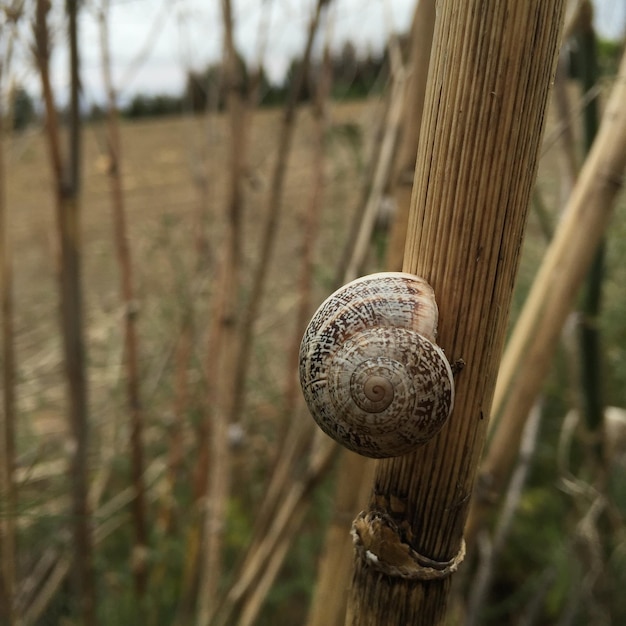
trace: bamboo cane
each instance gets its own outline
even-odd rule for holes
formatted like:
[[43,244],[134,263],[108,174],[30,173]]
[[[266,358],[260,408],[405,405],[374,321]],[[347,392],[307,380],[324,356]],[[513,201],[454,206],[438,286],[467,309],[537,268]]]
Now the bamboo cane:
[[[457,377],[455,409],[448,423],[431,442],[412,454],[379,462],[370,503],[357,542],[367,537],[369,552],[390,555],[374,564],[366,549],[356,552],[346,625],[444,624],[451,574],[463,558],[463,531],[476,469],[484,441],[497,370],[536,167],[549,90],[554,74],[565,2],[509,0],[488,6],[477,0],[460,3],[453,0],[444,0],[438,5],[431,60],[403,270],[424,276],[433,286],[440,308],[439,342],[451,361],[462,357],[467,365]],[[408,570],[396,559],[410,551],[414,558]]]

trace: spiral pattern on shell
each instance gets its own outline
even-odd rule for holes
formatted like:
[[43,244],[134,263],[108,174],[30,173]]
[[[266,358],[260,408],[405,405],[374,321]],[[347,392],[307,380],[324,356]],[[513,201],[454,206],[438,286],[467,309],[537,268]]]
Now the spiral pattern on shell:
[[432,288],[424,279],[407,273],[387,272],[363,277],[345,285],[323,302],[311,320],[301,343],[299,373],[304,396],[312,416],[324,432],[349,449],[366,456],[379,458],[405,455],[432,438],[441,428],[452,410],[454,399],[454,383],[450,366],[443,352],[435,343],[438,312]]

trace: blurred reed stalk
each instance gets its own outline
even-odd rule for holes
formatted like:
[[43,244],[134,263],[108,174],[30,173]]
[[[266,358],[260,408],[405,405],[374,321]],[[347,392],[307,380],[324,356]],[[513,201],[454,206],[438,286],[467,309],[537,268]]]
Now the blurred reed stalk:
[[[273,519],[289,497],[294,482],[299,482],[303,478],[294,479],[298,474],[297,466],[311,448],[314,436],[313,424],[302,416],[304,409],[301,396],[298,377],[299,349],[303,333],[311,314],[311,292],[313,285],[314,253],[318,235],[323,204],[325,181],[324,170],[326,162],[327,105],[332,83],[332,72],[330,54],[330,41],[327,37],[312,105],[313,129],[311,148],[311,162],[312,192],[308,202],[303,204],[300,220],[301,229],[299,293],[294,330],[285,367],[281,425],[285,426],[271,478],[261,504],[255,530],[255,542],[251,544],[250,554],[254,553],[272,533]],[[309,507],[311,486],[318,483],[328,468],[327,462],[305,479],[306,488],[302,490],[302,498],[295,505],[284,530],[280,535],[280,540],[270,552],[256,584],[241,602],[239,622],[241,626],[252,626],[260,612],[266,597],[303,523]]]
[[303,203],[302,215],[299,294],[294,332],[289,349],[284,378],[286,382],[282,402],[283,407],[281,424],[287,424],[287,434],[282,441],[271,478],[259,512],[259,519],[255,527],[255,542],[250,545],[250,554],[260,549],[264,552],[262,545],[266,538],[274,536],[275,545],[267,554],[264,565],[258,573],[255,583],[240,603],[238,622],[239,626],[251,626],[255,624],[266,598],[295,539],[300,531],[309,507],[312,484],[318,484],[330,465],[326,463],[307,477],[308,487],[302,490],[300,499],[289,516],[281,533],[277,534],[273,528],[273,519],[286,501],[293,486],[301,481],[297,476],[296,466],[310,447],[313,439],[311,424],[302,418],[301,413],[303,409],[299,394],[298,376],[299,348],[303,332],[311,312],[311,290],[313,282],[313,254],[318,232],[324,190],[325,136],[327,128],[325,119],[326,103],[331,85],[328,48],[327,48],[312,108],[314,127],[312,142],[312,193],[308,203]]
[[511,532],[514,519],[519,507],[536,450],[538,434],[543,412],[543,402],[540,398],[533,407],[524,428],[517,461],[503,501],[502,509],[499,513],[496,526],[491,536],[486,531],[480,535],[477,540],[480,561],[472,578],[472,584],[467,602],[466,613],[463,626],[479,626],[484,618],[483,612],[488,605],[489,595],[497,568]]
[[488,450],[482,463],[477,491],[466,532],[469,541],[481,527],[495,497],[500,491],[510,472],[512,459],[509,451],[519,442],[525,419],[547,373],[564,323],[590,267],[610,218],[618,193],[622,187],[626,160],[626,109],[622,106],[626,98],[626,55],[624,55],[595,140],[584,163],[561,220],[546,253],[513,331],[502,360],[492,408],[492,416],[500,417]]
[[[580,325],[580,353],[582,404],[582,411],[588,432],[592,435],[591,458],[598,471],[606,478],[602,431],[604,414],[602,353],[599,320],[602,304],[602,287],[604,276],[605,238],[602,236],[590,267],[583,291]],[[590,0],[582,2],[576,38],[578,44],[577,55],[577,64],[583,94],[594,88],[600,79],[600,74],[598,66],[596,36],[593,25],[593,9]],[[599,122],[598,99],[591,100],[583,111],[583,147],[585,155],[589,154],[598,131]]]
[[[0,553],[2,565],[0,569],[0,623],[19,624],[15,599],[17,588],[17,545],[16,522],[18,493],[14,475],[16,452],[15,446],[16,416],[15,391],[16,373],[13,328],[14,314],[12,252],[8,230],[4,157],[5,145],[5,124],[7,120],[0,98],[0,292],[2,316],[2,380],[3,392],[0,434]],[[0,87],[2,86],[6,62],[4,58],[0,63]]]
[[[208,443],[202,444],[198,466],[196,492],[204,495],[207,508],[204,520],[204,531],[201,544],[192,528],[189,538],[189,554],[201,549],[197,575],[193,566],[186,576],[185,596],[189,597],[195,579],[198,583],[197,624],[207,624],[217,606],[217,586],[222,572],[221,555],[227,499],[230,492],[230,461],[228,434],[230,426],[240,421],[245,399],[245,385],[251,354],[254,327],[264,292],[279,223],[284,178],[294,129],[298,99],[309,69],[312,47],[322,9],[328,0],[319,0],[314,16],[311,21],[301,67],[294,81],[283,115],[276,159],[267,200],[266,219],[262,229],[260,258],[251,273],[251,292],[241,320],[236,315],[239,291],[239,272],[241,241],[241,187],[247,135],[247,127],[241,95],[236,52],[232,35],[232,12],[229,1],[223,0],[222,10],[225,27],[225,63],[231,131],[230,183],[228,196],[225,245],[218,271],[217,288],[207,352],[207,398],[208,422],[201,437],[209,437]],[[184,619],[185,609],[182,605],[178,620]],[[203,461],[203,450],[211,455]]]
[[303,333],[311,313],[311,290],[313,285],[314,251],[319,229],[319,218],[323,208],[325,152],[327,101],[330,91],[332,79],[328,46],[326,45],[312,105],[313,131],[311,150],[312,194],[307,203],[303,202],[300,217],[302,240],[300,247],[300,261],[299,294],[295,319],[294,333],[289,347],[284,378],[285,382],[282,399],[281,418],[279,422],[279,443],[274,459],[273,469],[255,518],[254,533],[255,539],[251,542],[249,552],[256,550],[255,544],[265,536],[280,500],[293,477],[295,466],[310,447],[313,431],[311,422],[297,418],[302,408],[298,375],[299,349]]
[[109,178],[113,219],[114,240],[120,277],[120,296],[124,311],[123,320],[124,358],[126,369],[127,400],[130,417],[130,446],[132,483],[135,493],[131,506],[134,534],[134,543],[131,550],[131,565],[140,616],[146,591],[148,575],[148,563],[147,554],[149,541],[146,517],[146,502],[144,478],[144,462],[143,441],[144,419],[140,389],[139,352],[137,330],[138,305],[135,296],[132,262],[127,230],[122,175],[122,153],[117,106],[117,97],[111,73],[111,68],[108,20],[110,0],[103,0],[99,14],[101,64],[107,101],[107,122],[108,174]]
[[[591,484],[582,488],[566,489],[574,499],[577,527],[572,540],[572,552],[586,576],[579,583],[580,596],[586,608],[587,619],[594,623],[607,623],[611,620],[608,600],[615,586],[610,565],[612,555],[617,543],[614,538],[618,534],[615,515],[611,510],[609,491],[610,463],[605,447],[604,424],[604,373],[600,326],[603,284],[605,276],[605,235],[600,238],[582,289],[578,323],[580,391],[580,409],[577,413],[585,427],[582,439],[586,456],[580,475]],[[576,66],[582,94],[594,89],[600,80],[596,35],[593,25],[593,6],[589,0],[581,2],[576,34]],[[583,111],[582,126],[583,150],[586,157],[590,152],[598,132],[599,123],[598,98],[591,100]]]
[[401,126],[407,83],[407,73],[402,61],[402,57],[397,39],[392,38],[389,45],[391,85],[379,144],[375,152],[375,159],[372,175],[365,180],[365,200],[356,213],[357,218],[354,224],[355,228],[347,241],[348,262],[342,269],[341,283],[349,282],[362,274],[382,202],[384,191],[388,187],[400,136]]
[[265,222],[262,229],[259,260],[251,272],[250,295],[244,309],[240,331],[241,340],[233,387],[237,392],[230,417],[231,423],[239,420],[245,399],[244,387],[250,364],[254,329],[268,278],[268,272],[274,249],[282,210],[284,182],[296,122],[299,97],[310,70],[313,45],[320,21],[322,10],[332,0],[318,0],[312,17],[309,23],[306,42],[299,70],[291,85],[290,92],[283,113],[277,143],[278,147],[265,208]]
[[183,317],[176,341],[174,356],[174,394],[172,404],[172,421],[168,430],[168,439],[167,470],[166,483],[160,506],[157,525],[161,532],[170,536],[174,531],[177,505],[175,497],[176,487],[178,486],[185,455],[184,430],[191,406],[190,397],[189,370],[193,352],[193,315],[189,306],[181,312]]
[[[247,148],[243,128],[247,112],[240,92],[242,79],[234,42],[232,6],[228,0],[222,0],[221,5],[224,34],[222,69],[218,84],[208,84],[206,119],[208,124],[218,108],[219,92],[225,84],[229,131],[227,187],[226,202],[223,213],[213,224],[219,235],[221,246],[218,250],[211,292],[210,318],[206,343],[203,382],[202,416],[197,431],[197,457],[193,471],[192,485],[195,513],[187,530],[185,567],[175,624],[209,624],[215,607],[218,584],[223,574],[222,556],[226,509],[230,495],[231,463],[228,437],[230,408],[233,402],[234,361],[239,342],[237,305],[240,288],[241,242],[241,221],[243,194],[242,178]],[[205,212],[210,180],[203,170],[196,178],[201,194],[201,214]],[[194,323],[191,308],[184,316],[182,333],[187,333],[191,341]],[[203,245],[197,248],[198,258],[196,266],[198,274],[206,268]],[[181,385],[186,376],[182,370],[177,376]],[[201,151],[206,157],[206,146]],[[183,359],[185,347],[181,344]],[[185,367],[183,360],[178,367]]]
[[310,457],[304,474],[296,468],[311,446],[313,431],[310,420],[301,419],[302,406],[297,385],[297,370],[301,337],[310,313],[314,249],[318,233],[324,185],[326,118],[326,106],[331,84],[329,48],[326,44],[312,110],[314,129],[312,145],[312,193],[308,203],[304,203],[301,215],[301,229],[299,294],[294,332],[287,358],[280,424],[286,426],[275,459],[274,467],[256,515],[252,538],[237,570],[233,584],[220,604],[214,622],[219,625],[232,623],[235,618],[241,626],[254,623],[263,606],[265,599],[304,520],[311,492],[328,470],[332,454],[330,449],[316,461]]
[[408,66],[408,83],[405,92],[401,126],[402,130],[391,180],[391,190],[396,206],[396,212],[390,234],[387,248],[386,269],[390,271],[399,271],[402,267],[404,248],[413,184],[416,156],[422,119],[426,86],[430,61],[435,14],[435,0],[419,0],[414,13],[410,34],[410,48]]
[[69,473],[71,484],[71,524],[73,528],[73,567],[74,599],[84,626],[96,625],[96,590],[93,557],[92,519],[88,497],[89,468],[88,459],[89,428],[85,353],[83,338],[84,331],[81,280],[80,220],[80,187],[81,127],[79,97],[78,7],[77,0],[67,0],[66,11],[68,23],[70,92],[69,113],[69,141],[67,163],[63,162],[59,124],[49,71],[50,45],[47,15],[52,5],[46,0],[37,0],[34,28],[34,51],[41,82],[46,116],[46,134],[55,189],[59,258],[58,272],[60,303],[60,317],[63,346],[65,373],[68,391],[68,410],[72,443],[69,462]]
[[243,166],[246,148],[244,132],[245,104],[241,95],[243,78],[240,68],[233,34],[234,24],[231,0],[221,0],[224,33],[224,69],[222,77],[225,84],[230,130],[229,163],[229,180],[226,211],[226,230],[221,254],[211,329],[207,348],[206,373],[206,417],[208,421],[203,431],[209,437],[200,443],[207,455],[206,471],[200,473],[202,498],[201,509],[203,514],[199,561],[196,625],[207,626],[218,600],[219,583],[223,575],[223,540],[225,529],[227,508],[231,486],[231,460],[229,441],[230,418],[237,394],[243,394],[243,389],[234,385],[238,340],[238,317],[237,310],[240,282],[243,191]]

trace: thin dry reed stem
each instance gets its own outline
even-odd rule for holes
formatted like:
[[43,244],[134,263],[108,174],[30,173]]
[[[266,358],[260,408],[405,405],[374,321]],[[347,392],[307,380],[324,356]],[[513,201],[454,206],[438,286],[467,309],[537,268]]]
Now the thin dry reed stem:
[[37,0],[34,30],[36,59],[41,81],[46,115],[46,129],[50,162],[54,177],[59,249],[59,270],[60,312],[65,372],[68,389],[68,401],[70,430],[73,440],[70,454],[69,471],[72,487],[72,520],[74,543],[73,565],[74,599],[85,626],[96,625],[96,591],[93,560],[93,543],[88,495],[88,410],[85,354],[83,340],[83,311],[82,306],[79,203],[80,177],[80,135],[78,29],[78,8],[75,0],[68,0],[66,7],[69,26],[70,72],[69,149],[67,167],[64,167],[61,151],[59,126],[49,72],[50,46],[47,19],[50,3],[45,0]]
[[481,623],[482,613],[488,600],[491,587],[499,560],[506,545],[511,529],[515,514],[519,507],[524,488],[526,484],[532,460],[536,450],[537,438],[543,410],[543,403],[540,399],[533,407],[525,426],[516,466],[511,478],[504,501],[493,536],[485,540],[485,548],[481,550],[479,566],[473,579],[464,626],[476,626]]
[[109,0],[105,0],[99,15],[101,60],[104,84],[107,97],[107,141],[109,161],[108,165],[114,232],[114,240],[120,278],[120,296],[124,310],[123,323],[124,351],[126,371],[127,400],[130,419],[130,445],[132,482],[135,492],[135,497],[132,503],[132,515],[134,531],[134,541],[131,552],[131,565],[140,614],[142,602],[146,592],[148,573],[147,559],[148,541],[145,496],[145,486],[143,482],[144,464],[143,438],[144,418],[140,390],[139,354],[137,330],[137,312],[131,254],[127,231],[124,196],[122,184],[122,150],[117,109],[117,97],[111,74],[108,20]]
[[[249,367],[254,329],[268,277],[268,271],[274,248],[281,214],[284,182],[296,121],[298,100],[310,67],[311,55],[323,8],[330,0],[318,0],[314,14],[309,23],[307,38],[300,66],[291,86],[291,90],[283,114],[277,143],[278,148],[266,204],[266,217],[261,238],[261,248],[258,263],[251,273],[251,292],[243,314],[241,330],[241,346],[237,361],[234,389],[239,392],[243,390]],[[245,398],[244,393],[238,393],[232,408],[231,421],[238,421]]]
[[[6,621],[8,625],[18,623],[15,601],[17,582],[17,541],[16,524],[17,502],[17,487],[15,483],[15,468],[16,404],[15,389],[16,377],[15,350],[13,332],[14,309],[13,288],[12,253],[8,231],[4,154],[5,145],[4,140],[5,116],[0,100],[0,291],[2,318],[2,381],[3,393],[0,432],[0,549],[2,567],[0,569],[0,622]],[[0,87],[2,84],[4,62],[0,60]]]
[[563,326],[595,253],[596,248],[609,222],[616,198],[622,186],[626,161],[626,109],[622,106],[626,96],[626,54],[624,56],[595,141],[583,166],[565,211],[540,267],[516,324],[502,359],[492,409],[493,415],[502,414],[482,465],[477,496],[468,521],[467,532],[470,537],[480,528],[494,494],[498,493],[510,471],[510,446],[519,439],[528,410],[543,383]]
[[400,53],[397,46],[390,47],[390,54],[392,70],[392,86],[389,97],[389,106],[385,120],[383,136],[377,154],[376,164],[371,183],[359,222],[359,228],[352,246],[352,253],[343,278],[343,282],[348,282],[356,278],[362,273],[379,209],[382,201],[383,193],[389,182],[399,135],[404,106],[404,94],[406,87],[406,71],[403,67]]
[[[310,449],[313,431],[310,421],[301,419],[296,376],[300,339],[310,313],[314,248],[319,228],[319,218],[324,186],[326,103],[330,90],[330,52],[326,46],[313,109],[314,130],[312,152],[312,194],[300,217],[302,238],[300,261],[299,295],[294,333],[288,352],[283,400],[283,411],[288,427],[278,451],[274,468],[257,514],[252,538],[235,578],[239,594],[230,595],[222,605],[217,616],[218,623],[228,623],[236,611],[240,615],[238,624],[250,624],[256,619],[266,597],[308,509],[308,498],[304,495],[311,487],[305,485],[321,480],[322,472],[312,472],[295,498],[290,497],[295,477],[299,474],[295,466]],[[266,557],[265,567],[259,572],[261,578],[253,588],[240,584],[242,580],[251,580],[249,573],[261,562],[260,554]],[[280,542],[267,553],[268,537],[274,536],[277,517],[284,526],[279,534]]]
[[294,332],[288,352],[285,375],[285,385],[282,403],[282,424],[286,424],[286,430],[280,434],[281,439],[275,458],[275,464],[255,521],[255,535],[261,538],[277,503],[278,499],[293,474],[295,462],[302,457],[310,443],[313,430],[310,422],[294,419],[301,398],[297,374],[300,342],[308,320],[311,314],[311,291],[313,283],[314,251],[319,229],[319,218],[323,203],[325,153],[326,117],[326,102],[330,92],[331,82],[330,51],[326,46],[313,109],[314,130],[312,144],[312,193],[308,203],[303,204],[304,209],[300,218],[302,239],[300,261],[299,294]]
[[402,123],[402,136],[399,143],[391,181],[391,189],[396,205],[396,211],[387,246],[386,269],[390,271],[399,271],[402,267],[404,247],[406,236],[417,149],[424,105],[424,97],[430,60],[435,13],[435,0],[420,0],[415,9],[411,31],[410,51],[407,70],[408,82],[405,92]]
[[237,388],[235,381],[237,347],[239,342],[237,307],[240,279],[243,195],[243,166],[247,143],[244,131],[246,113],[245,104],[241,95],[242,77],[234,41],[234,18],[230,0],[222,0],[222,16],[224,28],[224,67],[223,78],[225,82],[230,126],[229,181],[226,211],[226,233],[216,297],[217,303],[207,354],[207,418],[211,423],[202,432],[209,434],[209,440],[202,445],[209,453],[206,475],[200,475],[204,482],[204,517],[199,559],[199,581],[196,622],[200,626],[208,624],[217,603],[218,589],[223,570],[223,542],[227,506],[231,482],[231,459],[228,437],[233,407],[238,396],[243,394],[243,386]]

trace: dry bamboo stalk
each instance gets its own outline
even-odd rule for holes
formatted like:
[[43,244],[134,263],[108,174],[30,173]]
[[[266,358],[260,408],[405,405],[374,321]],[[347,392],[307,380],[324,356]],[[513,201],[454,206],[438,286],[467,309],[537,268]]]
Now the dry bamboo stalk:
[[70,63],[70,126],[67,170],[63,167],[58,120],[49,73],[50,48],[47,19],[50,4],[44,0],[37,0],[34,30],[35,54],[41,81],[46,115],[46,128],[50,159],[55,185],[57,224],[59,243],[59,274],[60,312],[65,372],[68,388],[69,419],[73,442],[69,466],[72,489],[72,520],[74,539],[73,572],[76,601],[85,626],[96,624],[96,592],[93,562],[93,543],[88,495],[88,410],[85,356],[83,340],[83,314],[82,307],[79,203],[80,171],[80,129],[77,18],[78,7],[75,0],[68,0],[66,7],[69,25]]
[[238,359],[234,388],[239,391],[233,404],[231,416],[231,421],[237,420],[241,412],[245,396],[242,392],[249,368],[253,334],[255,324],[268,277],[270,264],[281,214],[285,175],[292,142],[297,114],[297,104],[309,68],[314,41],[321,18],[322,10],[329,0],[318,0],[308,28],[307,38],[300,68],[294,80],[283,114],[277,143],[278,149],[270,183],[266,206],[266,219],[261,237],[260,257],[256,266],[252,272],[251,291],[244,313],[240,332],[241,338],[241,347]]
[[321,558],[316,579],[316,586],[307,621],[307,626],[340,626],[344,623],[348,588],[352,564],[352,540],[346,526],[368,499],[374,474],[375,463],[370,459],[366,459],[346,450],[341,450],[336,473],[337,477],[333,505],[333,513],[326,532],[324,551]]
[[111,75],[108,23],[109,1],[103,3],[99,16],[101,59],[105,91],[107,96],[107,126],[109,158],[109,174],[114,230],[114,238],[120,277],[120,293],[124,308],[124,346],[128,407],[130,414],[131,433],[130,438],[132,481],[135,491],[135,497],[132,503],[132,512],[134,531],[131,564],[134,577],[135,591],[140,602],[145,595],[148,576],[146,554],[148,546],[148,536],[145,501],[143,437],[144,419],[140,391],[139,354],[137,330],[137,313],[131,255],[127,232],[121,169],[121,142],[117,109],[117,97]]
[[535,454],[538,434],[543,411],[543,403],[540,398],[533,407],[525,426],[515,468],[508,486],[505,500],[498,518],[497,526],[492,536],[487,540],[489,544],[488,549],[482,551],[478,568],[472,582],[464,626],[476,626],[480,624],[481,615],[487,601],[498,562],[508,539],[514,517],[518,509],[529,472],[531,462]]
[[398,155],[393,174],[392,191],[396,204],[396,213],[391,231],[387,251],[386,266],[389,271],[399,271],[402,267],[415,165],[416,156],[423,111],[425,91],[431,52],[433,30],[435,18],[435,0],[420,0],[416,6],[411,30],[409,75],[403,110],[402,137],[398,147]]
[[288,353],[285,376],[285,389],[283,394],[282,411],[287,427],[276,455],[274,467],[255,521],[255,536],[262,538],[280,497],[292,479],[295,466],[306,452],[310,444],[313,431],[312,425],[305,420],[292,419],[299,407],[300,394],[297,375],[299,352],[301,338],[311,313],[311,289],[313,281],[314,257],[314,250],[319,228],[319,217],[321,212],[325,180],[324,175],[325,158],[324,139],[326,130],[325,113],[325,104],[330,92],[330,53],[327,45],[325,49],[323,66],[316,91],[313,107],[313,121],[314,127],[311,170],[312,174],[311,186],[313,190],[308,203],[303,205],[302,226],[301,265],[299,281],[299,296],[294,333]]
[[[286,384],[283,403],[283,414],[289,417],[289,427],[260,513],[266,512],[267,516],[258,527],[261,544],[273,523],[272,517],[281,505],[279,498],[290,492],[299,461],[311,446],[314,430],[310,421],[298,419],[302,406],[297,375],[301,338],[311,313],[311,288],[313,283],[314,249],[318,234],[324,187],[326,116],[326,106],[331,86],[331,65],[329,41],[328,36],[313,106],[314,138],[312,148],[312,191],[310,199],[303,212],[300,294],[293,338],[286,365]],[[324,472],[318,472],[309,479],[302,496],[294,505],[286,529],[280,534],[280,543],[272,550],[270,559],[263,571],[261,579],[246,599],[240,613],[240,625],[252,624],[262,607],[265,598],[304,519],[309,503],[306,495],[321,478]],[[258,547],[258,543],[253,546],[252,555]]]
[[229,190],[226,211],[227,225],[218,294],[217,315],[213,323],[212,343],[207,354],[207,394],[208,417],[211,421],[210,428],[208,475],[206,479],[204,522],[199,560],[199,584],[197,602],[196,625],[207,626],[217,605],[219,583],[222,575],[223,541],[226,513],[231,481],[231,464],[228,431],[237,397],[243,394],[243,386],[236,387],[236,356],[238,352],[239,330],[237,326],[237,301],[240,279],[242,193],[242,180],[245,143],[244,128],[245,106],[240,93],[241,74],[233,34],[234,23],[230,0],[222,0],[222,15],[225,35],[224,66],[223,76],[227,87],[227,101],[231,131],[229,171]]
[[[448,423],[430,443],[410,455],[379,462],[369,511],[379,513],[385,523],[368,526],[368,546],[375,555],[385,545],[385,570],[399,575],[385,576],[356,554],[346,625],[444,624],[451,572],[462,558],[463,531],[475,474],[485,436],[491,402],[533,182],[550,85],[554,75],[564,3],[509,0],[486,7],[481,1],[441,0],[438,7],[409,226],[403,270],[425,277],[433,286],[440,307],[439,342],[451,361],[463,357],[467,366],[457,377],[455,409]],[[419,578],[436,573],[418,564],[425,558],[435,562],[442,576],[432,581]],[[402,558],[409,546],[417,556],[407,566],[417,579],[409,578]]]
[[300,518],[300,509],[308,507],[310,495],[329,469],[337,448],[326,438],[322,438],[321,433],[317,433],[316,441],[309,456],[307,470],[304,475],[293,480],[272,519],[272,524],[255,551],[247,560],[235,583],[226,595],[215,619],[215,626],[226,626],[232,623],[232,617],[238,605],[255,586],[263,571],[275,559],[282,559],[276,548],[288,537],[291,541],[300,525],[292,520]]
[[362,271],[384,191],[389,181],[391,171],[398,140],[406,87],[406,72],[402,67],[398,52],[390,57],[397,59],[393,64],[393,84],[390,95],[390,102],[380,149],[377,154],[377,160],[372,181],[362,214],[356,239],[353,244],[351,256],[343,278],[343,282],[348,282],[359,276]]
[[[312,155],[312,193],[309,201],[304,207],[302,219],[303,226],[302,231],[300,291],[296,324],[287,362],[286,383],[283,399],[283,414],[288,417],[288,428],[279,449],[274,469],[256,516],[253,537],[247,549],[235,580],[239,581],[244,571],[255,561],[266,540],[269,530],[275,522],[276,510],[285,505],[280,501],[292,488],[294,477],[298,474],[297,465],[310,447],[313,431],[310,421],[297,418],[299,413],[297,378],[294,374],[297,370],[299,347],[303,330],[310,314],[310,291],[313,278],[313,262],[314,246],[317,236],[324,183],[324,167],[325,105],[330,89],[330,52],[326,47],[323,66],[313,106],[314,136]],[[256,585],[242,610],[247,616],[240,618],[246,621],[260,609],[264,598],[280,568],[288,547],[296,533],[307,506],[305,501],[296,500],[290,515],[296,515],[296,505],[302,513],[298,522],[291,521],[288,526],[288,534],[282,534],[281,550],[272,552],[272,569],[264,572],[262,586]],[[227,610],[234,611],[234,604]]]
[[[563,216],[545,256],[515,327],[502,361],[492,410],[494,417],[502,410],[501,417],[481,468],[480,485],[496,494],[509,472],[509,456],[507,452],[520,435],[526,415],[544,380],[563,324],[571,308],[602,235],[608,225],[617,195],[622,186],[626,161],[626,110],[623,105],[626,100],[626,54],[621,61],[620,68],[595,141],[581,171]],[[476,499],[468,525],[468,536],[472,536],[480,525],[489,505],[484,499]]]
[[[0,504],[0,550],[2,566],[0,570],[0,620],[10,624],[18,623],[18,617],[15,603],[17,580],[17,567],[16,563],[17,547],[16,520],[17,508],[17,488],[15,480],[15,439],[16,417],[15,390],[15,350],[13,334],[14,305],[12,279],[12,254],[8,229],[6,197],[4,151],[4,137],[5,117],[1,101],[0,103],[0,291],[2,318],[2,384],[3,388],[2,411],[0,423]],[[0,61],[0,86],[2,83],[4,61]]]

